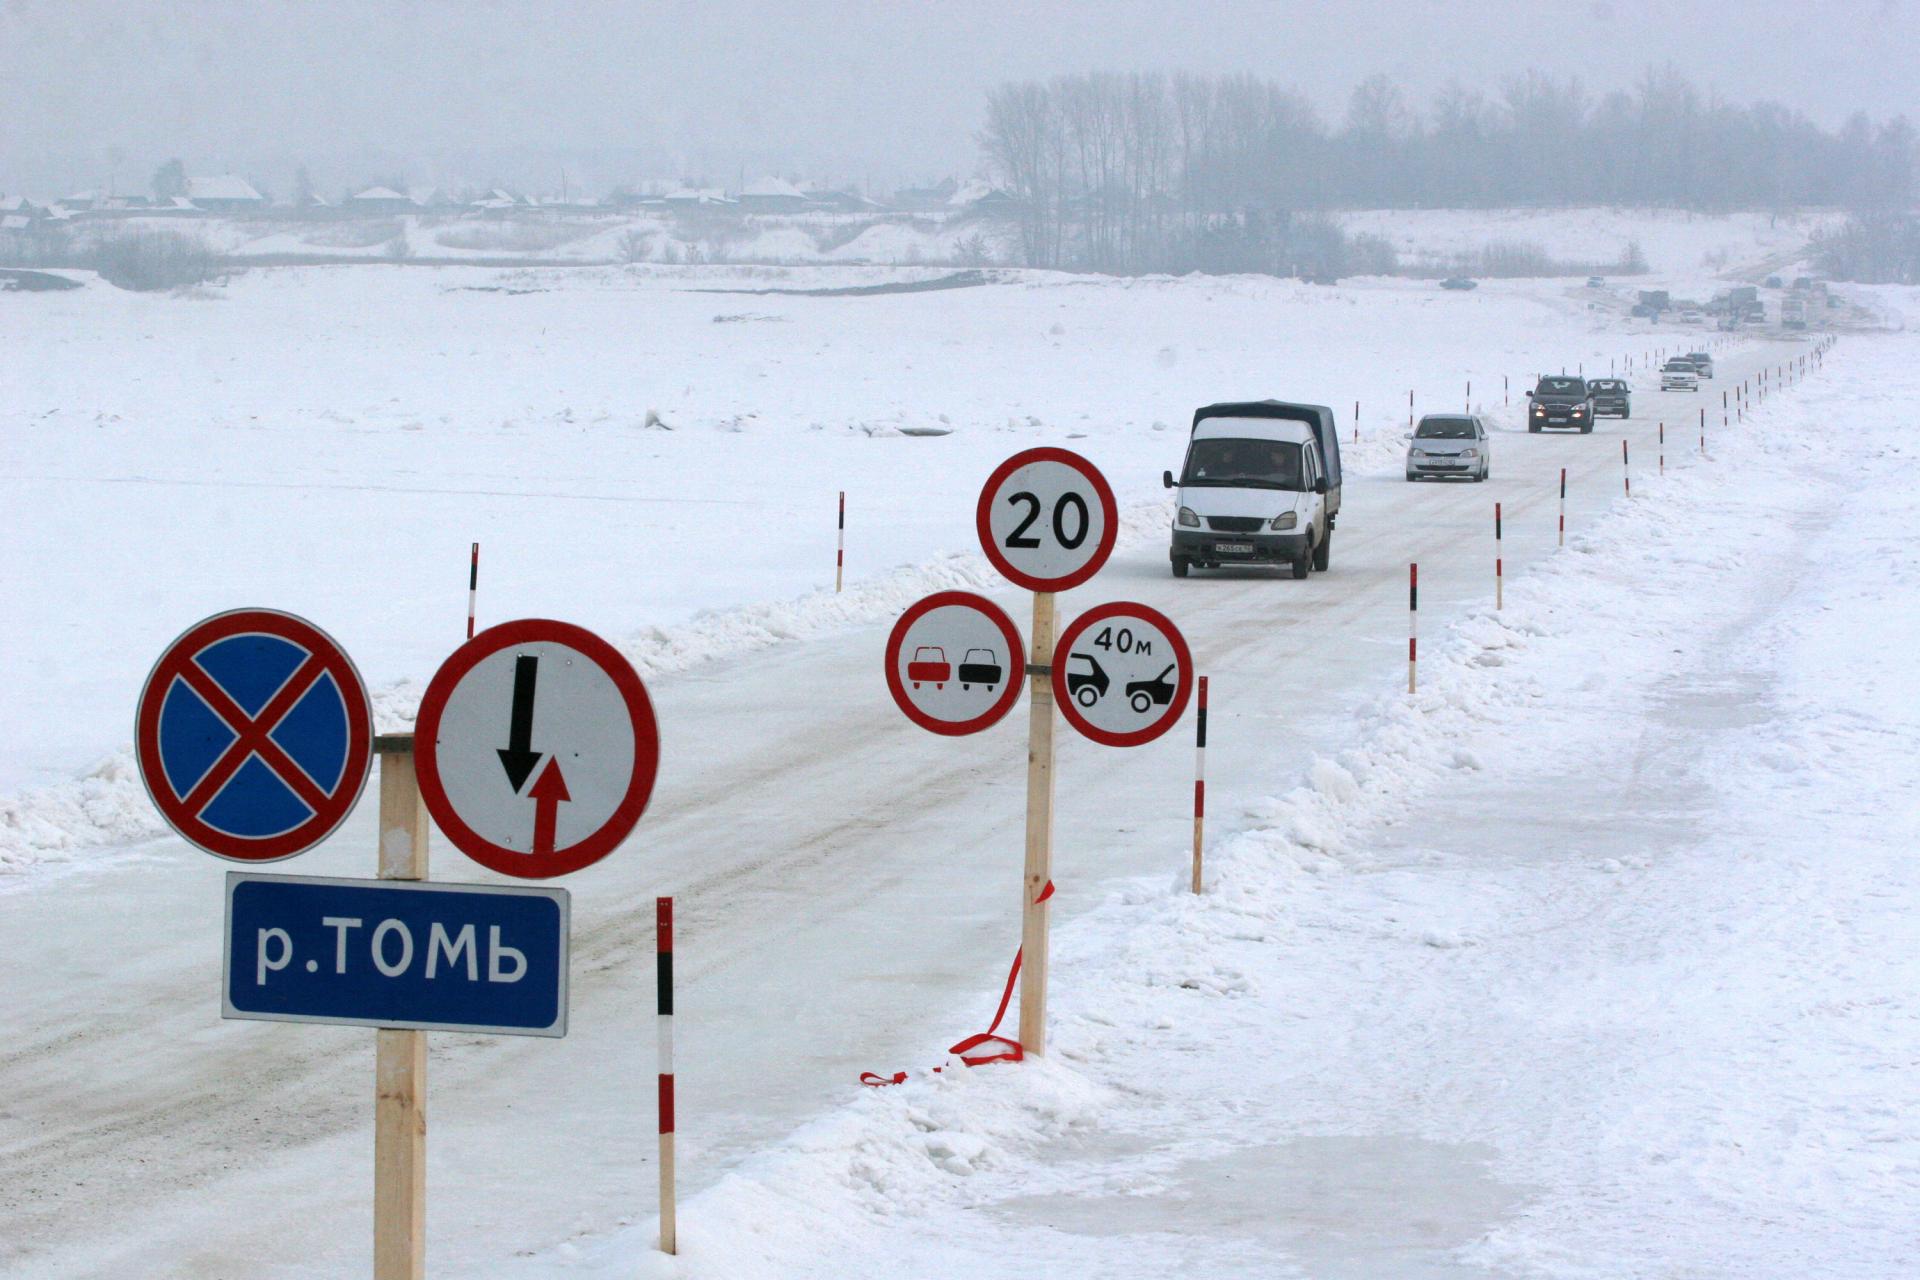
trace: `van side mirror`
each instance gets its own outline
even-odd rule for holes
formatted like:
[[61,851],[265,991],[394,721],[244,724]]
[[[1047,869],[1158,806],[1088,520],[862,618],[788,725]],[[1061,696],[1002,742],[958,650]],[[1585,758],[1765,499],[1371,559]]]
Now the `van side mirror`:
[[1175,483],[1173,477],[1170,471],[1163,471],[1163,487],[1169,489],[1175,488]]
[[1315,478],[1313,486],[1313,492],[1318,495],[1326,495],[1329,491],[1329,485],[1326,477],[1323,476]]

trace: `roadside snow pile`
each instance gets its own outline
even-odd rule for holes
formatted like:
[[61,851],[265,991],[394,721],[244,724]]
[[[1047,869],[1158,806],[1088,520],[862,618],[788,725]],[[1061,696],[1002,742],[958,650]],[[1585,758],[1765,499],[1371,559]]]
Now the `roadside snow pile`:
[[132,753],[123,751],[109,757],[83,776],[0,799],[0,876],[21,872],[36,865],[64,860],[73,853],[102,844],[131,841],[158,835],[165,829],[139,780]]

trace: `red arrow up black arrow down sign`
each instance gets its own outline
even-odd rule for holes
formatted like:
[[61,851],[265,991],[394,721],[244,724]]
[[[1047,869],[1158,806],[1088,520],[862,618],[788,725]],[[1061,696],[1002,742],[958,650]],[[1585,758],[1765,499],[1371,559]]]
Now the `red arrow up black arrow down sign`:
[[[496,750],[513,791],[518,794],[540,759],[541,753],[531,749],[531,736],[536,699],[539,661],[537,654],[516,656],[508,747]],[[571,800],[558,760],[550,761],[526,795],[536,803],[533,854],[551,854],[554,850],[558,803]]]

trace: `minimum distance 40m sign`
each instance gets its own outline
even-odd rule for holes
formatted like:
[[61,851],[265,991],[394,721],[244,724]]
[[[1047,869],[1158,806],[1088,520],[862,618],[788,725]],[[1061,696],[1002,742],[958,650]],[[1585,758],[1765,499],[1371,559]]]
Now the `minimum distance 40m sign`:
[[576,625],[532,618],[490,627],[456,650],[437,672],[424,695],[416,722],[415,749],[421,796],[446,837],[470,857],[496,872],[535,880],[570,873],[604,858],[633,830],[649,799],[660,759],[656,720],[644,686],[630,664],[608,642]]
[[349,658],[334,640],[310,622],[282,611],[252,608],[220,613],[195,624],[168,646],[148,676],[137,704],[135,742],[140,775],[158,811],[184,839],[215,856],[254,863],[282,860],[311,848],[336,829],[352,810],[363,788],[371,760],[371,710],[364,684]]
[[1138,746],[1159,737],[1181,718],[1192,691],[1195,676],[1191,653],[1181,633],[1163,613],[1137,602],[1112,602],[1087,611],[1065,629],[1056,647],[1051,678],[1055,699],[1065,719],[1081,734],[1106,746]]

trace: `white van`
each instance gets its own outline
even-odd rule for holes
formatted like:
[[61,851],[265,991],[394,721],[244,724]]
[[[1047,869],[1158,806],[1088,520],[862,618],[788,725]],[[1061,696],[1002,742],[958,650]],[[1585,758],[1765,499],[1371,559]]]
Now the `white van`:
[[1333,523],[1339,507],[1339,463],[1332,411],[1323,407],[1266,401],[1211,406],[1197,413],[1186,459],[1178,482],[1171,472],[1163,473],[1163,484],[1179,491],[1170,555],[1173,576],[1186,577],[1190,569],[1243,564],[1289,565],[1295,579],[1329,567]]

